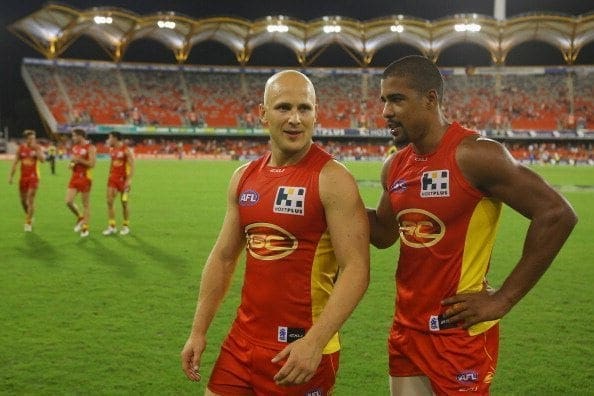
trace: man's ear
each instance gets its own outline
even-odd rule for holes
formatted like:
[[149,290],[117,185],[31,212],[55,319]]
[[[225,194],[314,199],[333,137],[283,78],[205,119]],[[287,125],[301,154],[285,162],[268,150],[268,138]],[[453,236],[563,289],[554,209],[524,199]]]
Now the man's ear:
[[428,111],[429,110],[438,106],[439,102],[438,96],[436,90],[432,89],[426,93],[425,98],[425,107]]
[[259,118],[261,123],[265,128],[267,125],[266,112],[265,108],[263,104],[259,104]]

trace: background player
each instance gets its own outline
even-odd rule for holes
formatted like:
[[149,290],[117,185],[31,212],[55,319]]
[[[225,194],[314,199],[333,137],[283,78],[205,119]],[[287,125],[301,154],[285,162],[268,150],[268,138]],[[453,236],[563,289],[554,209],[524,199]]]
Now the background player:
[[55,144],[54,142],[50,142],[50,144],[47,149],[47,160],[50,165],[51,173],[53,175],[55,175],[55,166],[57,153],[57,149]]
[[[91,169],[95,166],[96,158],[96,148],[87,140],[85,131],[77,128],[72,131],[72,138],[73,142],[70,165],[72,171],[72,175],[68,187],[66,197],[66,205],[77,218],[76,223],[74,228],[74,232],[80,232],[80,237],[86,237],[89,235],[90,199],[90,192],[92,184],[92,180]],[[75,197],[79,192],[81,195],[83,210],[82,215],[74,201]]]
[[197,306],[191,333],[181,353],[183,371],[190,380],[198,381],[201,356],[206,346],[206,333],[228,287],[240,253],[247,245],[245,277],[241,302],[236,319],[223,346],[211,376],[206,394],[235,395],[241,394],[284,395],[331,394],[335,381],[340,346],[337,332],[362,297],[369,280],[368,222],[355,180],[345,168],[312,142],[316,112],[316,99],[313,85],[305,75],[295,71],[285,71],[272,76],[265,85],[264,102],[260,108],[263,123],[270,133],[271,151],[259,159],[240,167],[232,176],[227,196],[227,210],[219,236],[203,270]]
[[19,190],[21,203],[25,214],[24,232],[32,232],[32,225],[35,208],[35,198],[39,182],[39,174],[38,161],[44,162],[44,155],[42,150],[36,139],[36,132],[28,129],[23,132],[25,142],[19,146],[17,151],[10,171],[8,183],[12,184],[14,175],[19,162],[21,163],[20,172]]
[[120,193],[120,199],[122,206],[123,220],[120,235],[127,235],[129,232],[129,210],[128,201],[131,181],[134,173],[134,157],[131,149],[123,142],[121,133],[116,131],[109,132],[107,143],[110,148],[111,165],[108,179],[107,190],[108,228],[103,231],[103,235],[107,236],[117,233],[115,216],[114,201],[117,194]]

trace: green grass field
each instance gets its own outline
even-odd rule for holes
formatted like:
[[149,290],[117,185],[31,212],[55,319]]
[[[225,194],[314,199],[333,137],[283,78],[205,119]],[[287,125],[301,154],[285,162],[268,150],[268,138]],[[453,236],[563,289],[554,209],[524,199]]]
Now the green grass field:
[[[58,162],[58,175],[50,175],[47,164],[43,166],[33,233],[22,232],[23,216],[18,199],[17,185],[6,184],[10,162],[0,160],[0,205],[2,217],[0,224],[0,394],[54,395],[59,394],[140,394],[163,395],[202,394],[204,384],[189,383],[180,369],[179,353],[190,330],[201,269],[217,234],[223,216],[227,181],[238,162],[164,161],[139,160],[131,198],[131,235],[104,237],[99,233],[106,226],[105,185],[108,161],[100,161],[95,171],[90,238],[82,239],[73,232],[74,218],[63,203],[68,176],[66,162]],[[503,319],[499,367],[492,388],[493,395],[594,395],[593,349],[594,245],[594,168],[545,167],[535,169],[563,192],[578,212],[581,221],[551,268],[532,292]],[[372,281],[367,294],[342,331],[343,348],[336,395],[388,395],[386,337],[393,313],[395,248],[381,251],[372,248]],[[518,258],[528,222],[507,208],[504,212],[492,263],[490,282],[498,287]],[[202,371],[206,379],[218,353],[220,342],[233,318],[238,301],[243,266],[239,266],[231,290],[209,331],[209,345],[203,358]],[[377,182],[381,163],[348,163],[360,184],[366,205],[375,207],[380,191]]]

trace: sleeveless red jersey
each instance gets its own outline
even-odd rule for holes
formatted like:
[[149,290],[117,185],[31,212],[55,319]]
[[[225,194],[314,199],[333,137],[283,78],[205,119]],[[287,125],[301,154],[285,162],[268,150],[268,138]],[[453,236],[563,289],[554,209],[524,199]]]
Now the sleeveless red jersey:
[[37,154],[36,150],[30,147],[26,143],[19,146],[16,154],[20,160],[20,177],[22,180],[27,179],[38,179],[39,177],[38,161]]
[[[258,345],[281,349],[288,343],[303,337],[322,311],[332,291],[338,272],[338,268],[327,227],[324,209],[319,196],[319,175],[322,168],[333,157],[314,144],[305,157],[295,165],[280,167],[268,167],[270,153],[251,163],[244,172],[238,186],[237,193],[241,226],[246,236],[246,267],[241,303],[233,326]],[[341,348],[336,333],[323,351],[331,354]]]
[[[387,182],[392,206],[398,222],[400,239],[400,253],[396,275],[397,293],[397,310],[395,314],[395,325],[400,325],[424,331],[466,332],[441,318],[446,308],[441,305],[442,300],[458,293],[480,291],[484,287],[502,204],[497,200],[490,198],[471,185],[463,176],[455,160],[456,149],[463,138],[477,134],[454,123],[447,129],[436,151],[427,155],[417,155],[409,145],[397,153],[390,167]],[[497,322],[482,322],[468,329],[471,335],[484,332]]]
[[111,179],[125,179],[129,172],[129,166],[126,154],[128,149],[126,145],[123,145],[119,147],[114,147],[110,148],[110,153],[111,161],[109,177]]
[[[75,155],[87,161],[89,158],[90,143],[85,143],[83,144],[79,144],[73,145],[72,150],[72,155]],[[72,169],[73,173],[73,176],[91,178],[91,172],[89,168],[85,165],[78,163],[76,163]]]

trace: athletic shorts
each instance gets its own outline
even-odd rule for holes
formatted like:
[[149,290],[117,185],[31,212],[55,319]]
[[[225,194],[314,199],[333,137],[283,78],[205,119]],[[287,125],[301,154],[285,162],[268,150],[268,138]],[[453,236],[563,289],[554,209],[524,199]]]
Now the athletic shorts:
[[21,193],[25,193],[29,190],[36,190],[38,187],[39,179],[36,177],[30,177],[28,178],[21,178],[19,182],[19,188]]
[[109,177],[107,186],[115,189],[120,192],[120,193],[125,191],[126,190],[125,183],[125,178],[121,178],[117,177],[119,178],[110,178]]
[[339,352],[323,355],[317,371],[309,382],[301,385],[291,386],[279,386],[275,384],[273,378],[282,366],[284,362],[272,363],[271,359],[280,351],[255,345],[237,331],[233,331],[227,337],[223,344],[218,358],[213,368],[208,387],[213,392],[222,396],[243,396],[247,395],[284,396],[324,396],[332,394],[339,365]]
[[499,333],[499,323],[485,332],[475,336],[464,334],[437,334],[422,332],[404,327],[392,328],[388,342],[390,374],[392,377],[427,376],[431,383],[434,393],[438,395],[447,394],[472,392],[485,395],[489,395],[489,387],[496,370],[498,355]]
[[73,175],[71,178],[68,186],[69,188],[77,190],[78,192],[85,193],[90,191],[92,183],[91,179],[90,179],[85,176],[81,176]]

